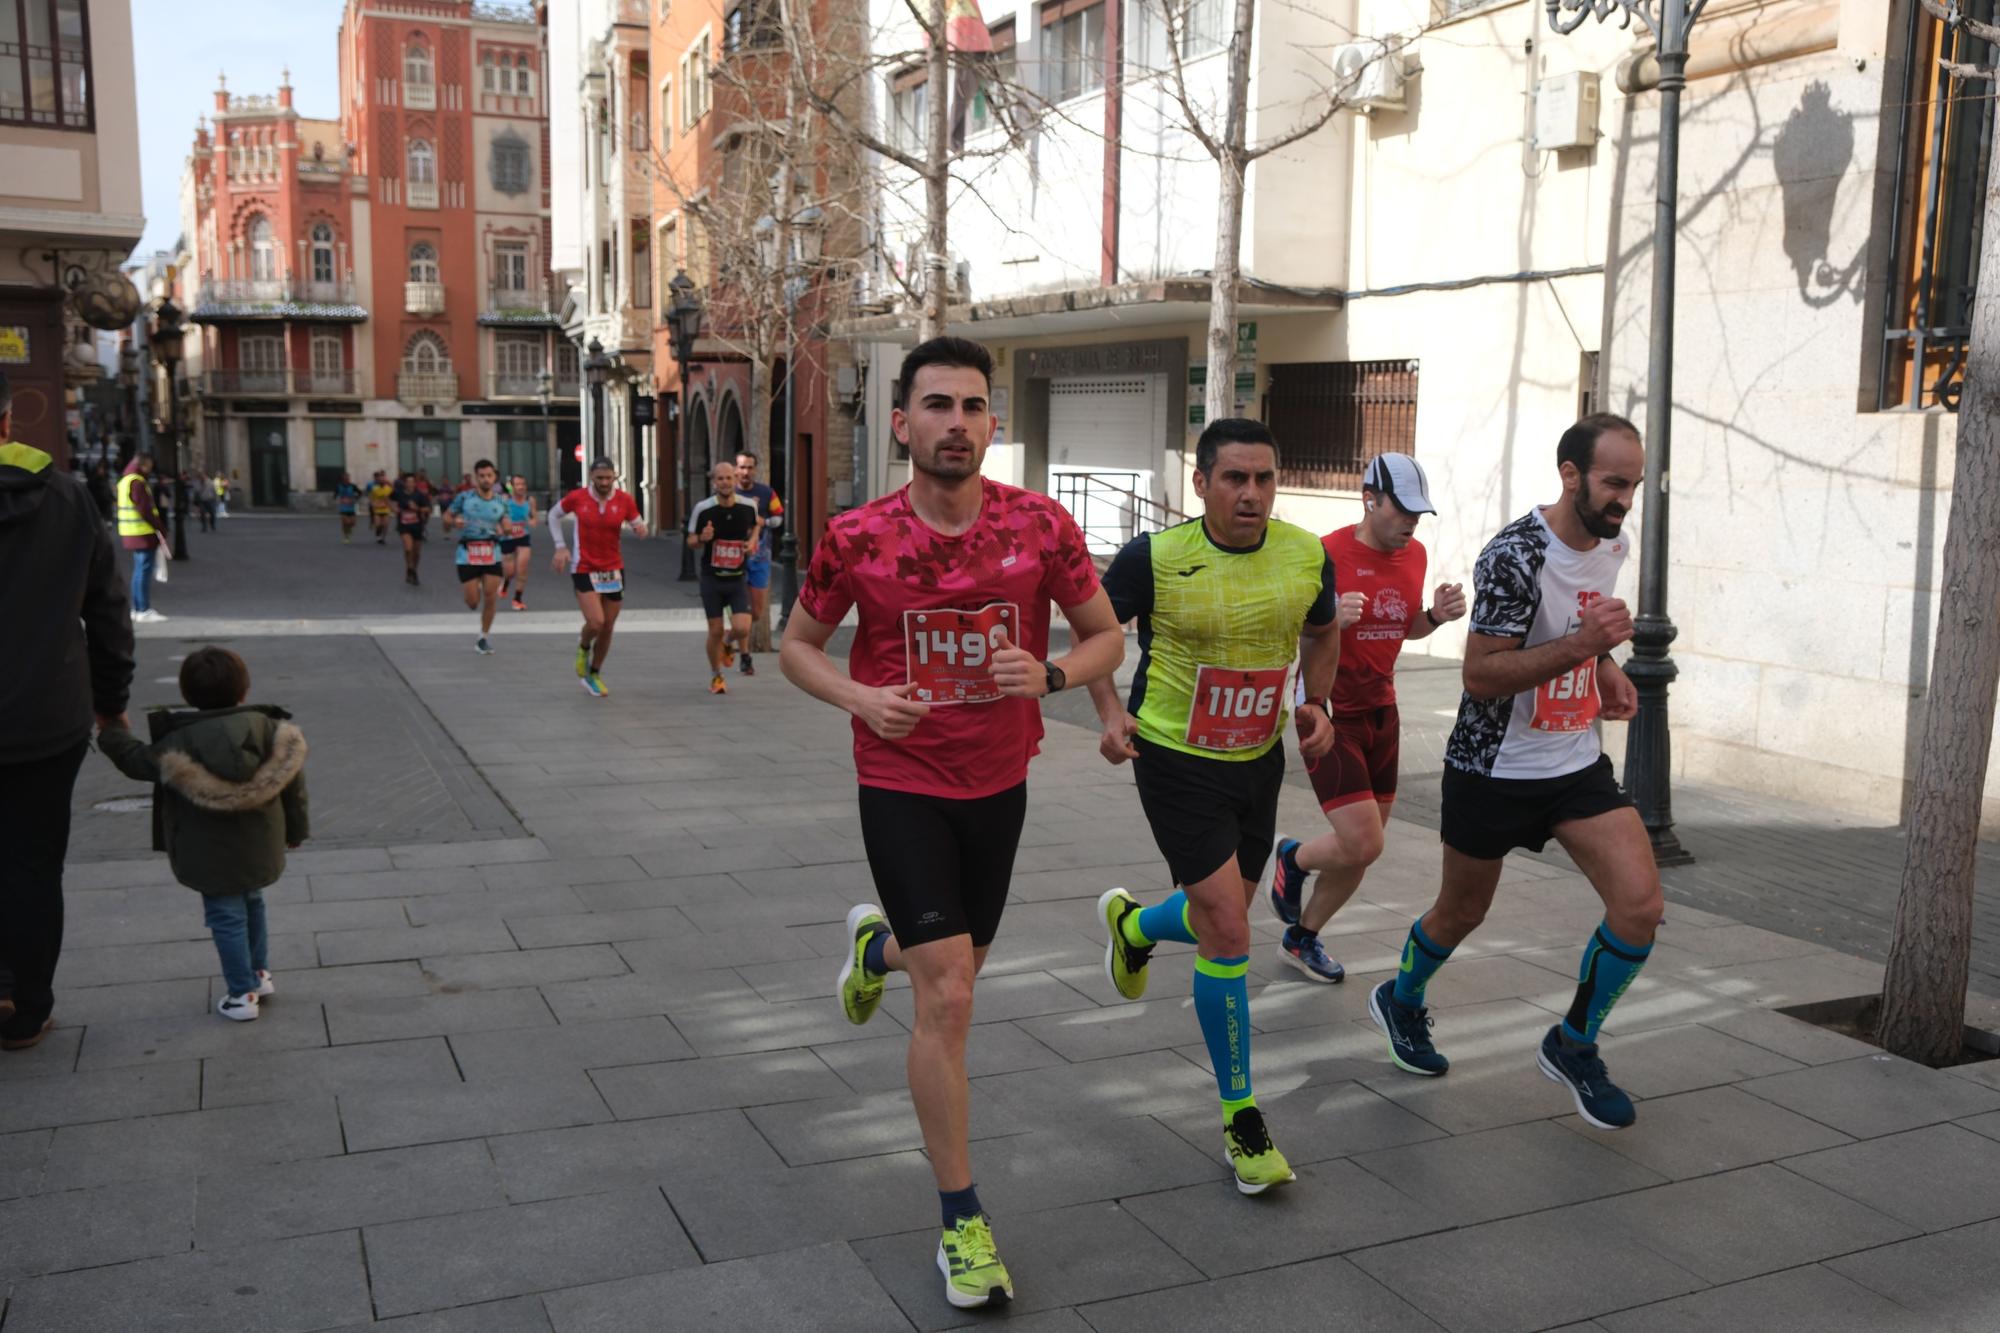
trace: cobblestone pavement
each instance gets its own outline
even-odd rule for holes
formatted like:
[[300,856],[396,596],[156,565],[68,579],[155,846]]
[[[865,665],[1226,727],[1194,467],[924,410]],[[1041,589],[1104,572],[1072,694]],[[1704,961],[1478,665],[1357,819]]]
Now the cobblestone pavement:
[[[868,1027],[850,1027],[832,995],[846,907],[867,894],[844,721],[767,672],[707,697],[692,634],[634,633],[613,653],[605,701],[577,689],[560,636],[511,634],[483,659],[458,634],[373,636],[382,671],[362,712],[425,717],[519,825],[302,850],[269,896],[279,994],[256,1024],[231,1025],[208,1012],[217,969],[192,895],[97,825],[73,858],[57,1029],[39,1049],[0,1059],[0,1329],[525,1329],[884,1330],[995,1323],[946,1306],[931,1261],[937,1207],[902,1075],[909,993],[898,985]],[[1037,763],[1013,897],[984,979],[970,1052],[975,1170],[1020,1294],[1005,1321],[1044,1331],[1320,1324],[1373,1330],[1994,1329],[2000,1307],[1988,1270],[2000,1236],[2000,1065],[1930,1072],[1773,1011],[1776,1005],[1868,994],[1878,966],[1683,904],[1607,1030],[1611,1067],[1642,1101],[1638,1127],[1613,1136],[1586,1129],[1533,1066],[1533,1044],[1569,1002],[1577,950],[1599,913],[1572,870],[1530,858],[1511,864],[1496,912],[1431,989],[1448,1078],[1417,1081],[1390,1067],[1363,1004],[1436,884],[1435,840],[1398,821],[1384,859],[1331,930],[1350,983],[1318,988],[1276,965],[1270,918],[1256,916],[1251,1016],[1259,1097],[1301,1180],[1255,1201],[1238,1197],[1220,1160],[1214,1087],[1189,1003],[1190,951],[1162,948],[1147,1001],[1118,1003],[1104,980],[1093,899],[1112,882],[1149,898],[1167,887],[1125,772],[1101,764],[1090,731],[1056,721]],[[346,673],[347,640],[261,637],[241,644],[255,670]],[[306,710],[316,798],[337,810],[382,770],[335,748]],[[1286,791],[1285,826],[1315,827],[1310,794]]]

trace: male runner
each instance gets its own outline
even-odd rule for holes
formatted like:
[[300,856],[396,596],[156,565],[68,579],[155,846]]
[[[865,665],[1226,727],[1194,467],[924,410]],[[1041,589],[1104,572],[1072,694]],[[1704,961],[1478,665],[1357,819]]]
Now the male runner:
[[[758,457],[747,451],[736,454],[738,480],[737,493],[755,502],[764,524],[763,533],[747,567],[747,579],[750,592],[750,613],[753,625],[767,624],[772,549],[776,534],[784,525],[784,505],[774,488],[757,480]],[[755,674],[747,640],[739,666],[744,675]]]
[[1584,946],[1575,1003],[1542,1041],[1537,1063],[1545,1076],[1568,1087],[1582,1118],[1601,1129],[1627,1128],[1636,1118],[1630,1098],[1610,1081],[1596,1044],[1599,1027],[1644,964],[1664,909],[1660,881],[1646,829],[1615,779],[1593,722],[1631,718],[1638,708],[1635,688],[1608,654],[1633,636],[1631,613],[1611,594],[1628,549],[1621,526],[1645,470],[1637,428],[1621,417],[1595,413],[1566,430],[1556,450],[1563,497],[1510,523],[1486,545],[1475,566],[1473,607],[1463,668],[1464,694],[1447,746],[1442,791],[1443,880],[1435,905],[1412,925],[1398,975],[1371,993],[1369,1014],[1388,1037],[1392,1061],[1407,1072],[1436,1077],[1450,1066],[1430,1041],[1424,991],[1431,977],[1485,916],[1510,849],[1540,850],[1553,836],[1584,872],[1605,904],[1605,918]]
[[525,590],[531,566],[532,532],[537,519],[535,500],[529,492],[527,478],[515,474],[505,497],[513,532],[519,535],[503,538],[500,546],[504,576],[502,589],[503,595],[511,590],[511,604],[514,611],[526,611]]
[[725,461],[716,463],[712,471],[713,494],[699,502],[691,513],[686,541],[690,548],[699,549],[699,588],[708,623],[706,654],[711,670],[710,693],[727,693],[723,671],[732,652],[722,619],[725,605],[733,617],[729,632],[741,646],[746,674],[755,674],[750,665],[751,600],[747,572],[753,553],[757,550],[763,524],[755,502],[736,495],[738,466]]
[[394,489],[383,470],[378,470],[373,474],[368,491],[372,528],[378,545],[385,543],[393,508],[391,501]]
[[351,544],[352,533],[357,519],[357,509],[360,493],[348,473],[343,472],[334,492],[337,510],[340,519],[343,544]]
[[[913,478],[905,488],[833,519],[817,550],[781,646],[780,667],[794,684],[853,715],[861,823],[871,871],[886,910],[859,904],[847,915],[850,943],[838,981],[844,1013],[857,1025],[876,1012],[889,970],[908,972],[916,1004],[906,1074],[940,1196],[943,1228],[936,1259],[950,1304],[965,1309],[1012,1298],[1013,1288],[976,1195],[970,1164],[965,1054],[976,977],[998,928],[1026,809],[1026,770],[1042,734],[1039,696],[1110,674],[1122,659],[1123,640],[1074,520],[1049,497],[982,479],[978,471],[997,424],[989,409],[992,357],[978,343],[947,337],[921,343],[906,355],[898,379],[891,429],[910,452]],[[1046,661],[1051,599],[1063,608],[1075,645],[1060,661]],[[824,649],[850,608],[860,617],[845,672]]]
[[[1371,463],[1362,482],[1363,521],[1325,536],[1322,543],[1335,567],[1340,599],[1341,652],[1330,703],[1334,726],[1334,747],[1307,771],[1332,831],[1305,843],[1279,836],[1271,893],[1272,908],[1288,928],[1279,945],[1279,958],[1317,983],[1342,981],[1345,970],[1327,955],[1318,933],[1357,889],[1368,866],[1379,857],[1397,786],[1400,730],[1393,671],[1404,641],[1423,638],[1466,612],[1462,586],[1440,583],[1428,608],[1422,603],[1427,553],[1413,535],[1422,514],[1435,512],[1421,465],[1405,454],[1382,454]],[[1307,901],[1303,889],[1315,872],[1321,874]]]
[[1115,558],[1103,581],[1118,619],[1140,618],[1141,658],[1127,711],[1109,680],[1092,684],[1091,693],[1104,727],[1100,750],[1113,765],[1133,759],[1140,801],[1179,891],[1145,910],[1122,888],[1110,889],[1098,903],[1108,935],[1106,969],[1115,990],[1129,1000],[1143,996],[1151,950],[1162,939],[1198,945],[1192,998],[1222,1099],[1225,1153],[1240,1192],[1253,1195],[1296,1178],[1269,1133],[1252,1092],[1248,1000],[1249,906],[1271,851],[1283,774],[1287,679],[1298,656],[1309,703],[1298,711],[1301,753],[1310,764],[1327,753],[1334,731],[1323,702],[1330,691],[1339,651],[1332,563],[1311,532],[1271,518],[1278,466],[1277,444],[1264,424],[1245,418],[1211,422],[1197,442],[1193,482],[1203,516],[1132,540]]
[[[555,543],[551,566],[559,573],[569,572],[584,622],[576,658],[576,670],[585,691],[599,698],[609,695],[600,675],[622,605],[624,578],[620,539],[625,530],[643,539],[646,529],[633,496],[616,487],[615,467],[607,457],[593,459],[588,475],[588,487],[574,490],[550,507],[547,521]],[[577,554],[573,570],[561,525],[566,513],[576,522]]]
[[403,547],[406,569],[406,584],[419,587],[418,567],[423,543],[426,539],[426,527],[432,511],[432,502],[429,488],[405,471],[391,494],[391,504],[397,516],[397,528]]
[[497,468],[490,460],[480,459],[474,465],[472,489],[457,491],[441,522],[447,533],[455,528],[461,533],[456,549],[455,562],[467,608],[480,611],[481,631],[474,648],[483,655],[492,653],[489,637],[497,605],[502,577],[501,542],[517,529],[506,497],[497,491]]

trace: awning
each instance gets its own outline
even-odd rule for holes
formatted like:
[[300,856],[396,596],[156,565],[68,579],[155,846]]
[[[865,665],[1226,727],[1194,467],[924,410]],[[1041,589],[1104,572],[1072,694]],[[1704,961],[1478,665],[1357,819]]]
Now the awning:
[[[1071,288],[948,307],[948,331],[987,340],[1207,322],[1214,285],[1206,275],[1134,281],[1110,287]],[[1253,283],[1238,284],[1238,317],[1249,319],[1315,311],[1337,312],[1342,303],[1338,294],[1305,292]],[[832,336],[848,340],[915,343],[919,315],[914,310],[837,321]]]

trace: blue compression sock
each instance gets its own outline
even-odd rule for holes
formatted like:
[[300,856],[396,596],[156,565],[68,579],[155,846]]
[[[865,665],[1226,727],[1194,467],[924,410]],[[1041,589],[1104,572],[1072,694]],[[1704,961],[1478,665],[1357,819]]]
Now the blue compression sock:
[[888,971],[885,956],[886,944],[891,937],[891,931],[884,929],[875,932],[864,947],[862,965],[865,971],[874,976],[884,976]]
[[959,1219],[980,1216],[983,1211],[978,1198],[975,1185],[969,1185],[962,1190],[950,1191],[939,1191],[942,1215],[942,1225],[948,1229],[954,1226]]
[[1611,933],[1607,924],[1600,924],[1585,947],[1580,966],[1580,978],[1575,1001],[1561,1024],[1563,1036],[1575,1043],[1594,1044],[1601,1026],[1615,1004],[1636,977],[1650,953],[1651,943],[1641,946],[1627,944]]
[[[1188,904],[1185,892],[1177,891],[1160,903],[1127,915],[1124,922],[1129,942],[1139,947],[1163,941],[1172,941],[1191,944],[1198,942],[1188,918]],[[1136,940],[1129,938],[1134,930],[1143,938]]]
[[1192,992],[1195,1009],[1208,1048],[1221,1099],[1226,1104],[1242,1103],[1252,1097],[1250,1059],[1251,1035],[1246,977],[1248,956],[1229,958],[1196,958]]
[[1436,944],[1423,932],[1420,918],[1413,922],[1403,953],[1393,992],[1395,1002],[1406,1008],[1423,1008],[1427,983],[1449,957],[1452,950]]

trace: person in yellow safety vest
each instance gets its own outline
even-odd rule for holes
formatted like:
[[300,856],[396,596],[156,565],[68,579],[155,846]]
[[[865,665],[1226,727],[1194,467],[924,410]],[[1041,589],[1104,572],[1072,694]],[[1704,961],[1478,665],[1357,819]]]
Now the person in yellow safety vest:
[[131,590],[132,620],[139,622],[165,621],[166,617],[150,607],[150,593],[158,560],[167,557],[162,540],[164,536],[149,484],[154,461],[150,455],[138,453],[126,467],[115,489],[115,522],[121,546],[132,554]]

